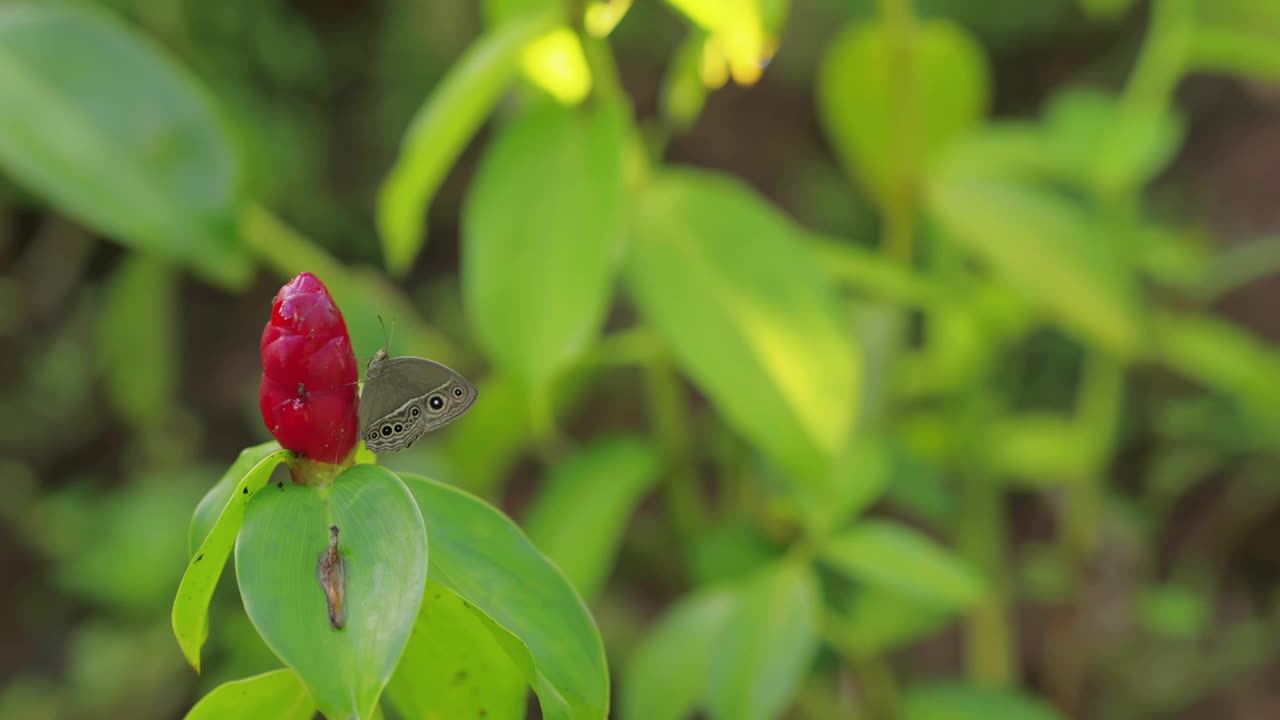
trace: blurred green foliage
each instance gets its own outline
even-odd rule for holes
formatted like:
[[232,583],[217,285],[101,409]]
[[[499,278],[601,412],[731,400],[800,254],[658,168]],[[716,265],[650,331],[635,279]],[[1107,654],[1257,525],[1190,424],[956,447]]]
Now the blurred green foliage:
[[[256,411],[257,337],[277,280],[308,269],[333,290],[363,359],[384,343],[379,314],[395,325],[392,353],[430,356],[477,378],[481,400],[464,420],[385,464],[465,488],[510,510],[529,540],[485,506],[434,482],[412,481],[427,523],[471,528],[436,553],[412,636],[380,706],[388,717],[523,717],[527,684],[554,716],[609,704],[623,720],[865,717],[915,720],[1212,717],[1227,703],[1266,716],[1255,688],[1278,670],[1274,517],[1280,506],[1280,354],[1267,335],[1280,247],[1274,197],[1258,212],[1240,203],[1256,183],[1276,188],[1277,174],[1232,168],[1233,154],[1280,168],[1280,138],[1247,130],[1279,115],[1280,11],[1272,0],[818,0],[518,1],[390,0],[379,3],[122,0],[50,2],[0,1],[0,410],[0,553],[9,577],[0,600],[0,718],[119,718],[227,717],[257,696],[259,717],[304,716],[315,700],[256,634],[231,579],[214,589],[204,674],[191,676],[163,618],[187,559],[244,473],[274,448],[254,447],[215,485],[240,448],[267,440]],[[529,596],[539,578],[560,577],[535,546],[571,580],[598,620],[612,667],[612,698],[591,637],[575,631],[576,598]],[[273,645],[290,664],[315,651]],[[474,587],[449,562],[482,568]],[[468,610],[475,594],[492,596],[486,615]],[[484,563],[530,573],[517,584]],[[246,600],[272,575],[260,566]]]

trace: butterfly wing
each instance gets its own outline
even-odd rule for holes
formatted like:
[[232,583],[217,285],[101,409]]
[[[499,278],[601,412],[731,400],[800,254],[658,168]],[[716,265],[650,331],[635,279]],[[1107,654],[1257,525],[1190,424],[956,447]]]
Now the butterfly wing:
[[359,418],[361,436],[372,452],[390,452],[406,448],[423,434],[444,425],[465,413],[475,401],[477,394],[475,387],[459,374],[440,363],[416,357],[398,357],[381,360],[370,364],[361,400]]

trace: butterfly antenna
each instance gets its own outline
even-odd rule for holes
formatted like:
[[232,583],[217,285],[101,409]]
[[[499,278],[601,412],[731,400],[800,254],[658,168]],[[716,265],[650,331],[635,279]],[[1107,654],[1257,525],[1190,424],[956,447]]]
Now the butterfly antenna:
[[390,347],[390,338],[388,334],[386,326],[381,315],[377,315],[380,325],[382,328],[384,336],[384,349],[389,351]]
[[393,319],[391,329],[390,338],[388,339],[388,343],[387,350],[389,354],[391,351],[391,342],[394,338],[394,334],[396,327],[396,321],[394,317]]

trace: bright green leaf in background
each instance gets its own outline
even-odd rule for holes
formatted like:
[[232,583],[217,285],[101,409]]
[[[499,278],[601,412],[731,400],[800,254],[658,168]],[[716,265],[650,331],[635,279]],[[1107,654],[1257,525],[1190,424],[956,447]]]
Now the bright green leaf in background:
[[904,720],[1061,720],[1062,716],[1048,704],[1032,696],[1016,690],[992,689],[952,682],[921,683],[908,689],[903,700],[902,716]]
[[886,586],[869,585],[856,589],[840,610],[827,618],[828,623],[837,623],[839,636],[846,647],[869,657],[893,651],[938,631],[945,625],[952,613],[939,607],[936,603],[921,600],[914,595],[900,592]]
[[1185,129],[1179,117],[1171,113],[1128,113],[1118,100],[1100,92],[1088,90],[1068,90],[1054,96],[1045,114],[1044,126],[1047,148],[1055,162],[1066,176],[1077,178],[1104,194],[1131,191],[1145,183],[1172,161],[1181,145]]
[[734,605],[733,595],[724,589],[700,592],[678,600],[650,629],[631,657],[624,672],[621,705],[621,720],[685,720],[695,709],[704,706],[712,657],[721,650],[719,644],[723,625]]
[[478,338],[497,367],[521,381],[532,396],[544,396],[551,381],[594,341],[608,308],[622,239],[622,164],[625,130],[621,107],[607,106],[580,111],[549,104],[525,112],[504,128],[487,151],[463,210],[462,282],[467,308]]
[[224,720],[231,717],[240,720],[312,720],[317,708],[298,676],[291,670],[281,669],[239,680],[221,684],[199,701],[185,716],[185,720]]
[[556,466],[540,491],[522,524],[537,547],[562,570],[582,596],[589,600],[596,596],[607,580],[631,512],[643,495],[657,480],[661,466],[661,458],[656,447],[643,437],[622,436],[597,441],[579,450]]
[[[897,54],[888,30],[880,23],[855,23],[834,40],[820,66],[816,90],[819,114],[829,138],[849,172],[859,179],[870,195],[884,203],[895,185],[907,179],[919,178],[949,141],[978,125],[987,111],[990,93],[990,72],[981,46],[962,28],[944,20],[923,22],[907,37],[906,54]],[[905,107],[912,113],[908,120],[895,117],[895,94],[910,93]],[[898,140],[907,132],[919,145],[903,149]]]
[[387,265],[393,274],[402,275],[407,272],[426,239],[425,217],[432,198],[457,158],[513,80],[523,53],[530,43],[554,25],[555,13],[537,12],[494,28],[476,41],[451,69],[421,107],[402,141],[401,153],[380,191],[378,203],[378,224]]
[[429,580],[424,593],[422,605],[400,662],[386,689],[386,699],[404,718],[449,720],[455,718],[470,718],[490,720],[518,720],[524,717],[527,684],[520,670],[508,656],[485,622],[456,595],[433,580]]
[[706,172],[680,171],[657,176],[634,203],[627,267],[627,286],[644,319],[654,325],[682,368],[737,430],[766,451],[779,466],[807,481],[817,477],[846,442],[853,417],[857,367],[851,336],[837,309],[833,291],[792,223],[736,180]]
[[[421,603],[427,574],[427,537],[421,517],[406,486],[389,470],[373,464],[358,464],[346,470],[327,488],[289,484],[267,488],[248,506],[236,548],[236,572],[246,613],[270,648],[302,679],[326,717],[369,719],[406,645]],[[325,594],[317,576],[317,562],[329,544],[331,525],[339,528],[339,550],[346,560],[345,625],[340,631],[330,626]]]
[[241,201],[234,153],[226,133],[197,82],[155,46],[103,12],[82,4],[9,3],[0,8],[0,82],[5,98],[0,105],[0,166],[12,179],[66,213],[125,244],[188,263],[207,277],[238,286],[248,281],[249,263],[235,233]]
[[[219,578],[235,543],[245,516],[246,507],[267,482],[277,465],[285,460],[289,451],[277,450],[263,457],[237,480],[232,493],[220,503],[221,511],[193,554],[180,583],[171,616],[173,630],[186,658],[196,671],[200,671],[200,650],[208,636],[208,607]],[[241,457],[232,468],[245,464],[256,455],[256,447],[242,453]],[[199,508],[193,522],[193,529],[202,523]]]
[[1275,381],[1280,375],[1280,354],[1266,342],[1234,324],[1211,318],[1165,314],[1156,318],[1152,355],[1166,366],[1229,397],[1248,413],[1257,418],[1264,431],[1274,437],[1280,425],[1280,384]]
[[817,579],[809,565],[783,561],[754,574],[732,588],[732,606],[723,622],[719,638],[712,652],[708,708],[712,720],[764,720],[780,717],[808,671],[818,647],[818,619],[820,600]]
[[929,190],[928,207],[949,237],[986,262],[1001,278],[1043,307],[1056,321],[1121,357],[1134,357],[1143,342],[1135,277],[1123,263],[1117,235],[1086,207],[1041,187],[1009,180],[965,175],[961,167],[943,174]]
[[983,585],[978,575],[959,558],[916,531],[902,525],[882,520],[864,520],[829,541],[821,550],[823,559],[850,577],[874,586],[904,594],[943,609],[963,609],[978,601],[983,594]]
[[430,577],[471,605],[483,618],[495,624],[499,639],[518,666],[532,665],[532,682],[546,720],[599,720],[607,714],[609,703],[609,681],[602,640],[587,609],[564,576],[539,553],[519,528],[495,508],[457,489],[413,474],[401,475],[416,499],[432,541]]
[[176,275],[167,263],[142,253],[135,253],[126,257],[107,285],[101,324],[100,344],[108,398],[118,413],[136,427],[161,421],[173,406],[178,382],[178,287]]
[[1266,82],[1280,82],[1280,5],[1270,0],[1198,0],[1196,21],[1189,51],[1189,63],[1194,69],[1216,73],[1235,73]]

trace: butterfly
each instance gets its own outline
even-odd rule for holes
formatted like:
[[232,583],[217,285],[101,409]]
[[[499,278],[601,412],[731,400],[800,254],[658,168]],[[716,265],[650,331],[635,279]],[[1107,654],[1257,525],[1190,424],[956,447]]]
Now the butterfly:
[[384,349],[378,351],[368,364],[363,392],[360,399],[358,421],[360,435],[369,450],[376,453],[395,452],[409,447],[424,434],[450,423],[465,413],[477,399],[478,390],[458,373],[440,363],[417,357],[389,357]]

